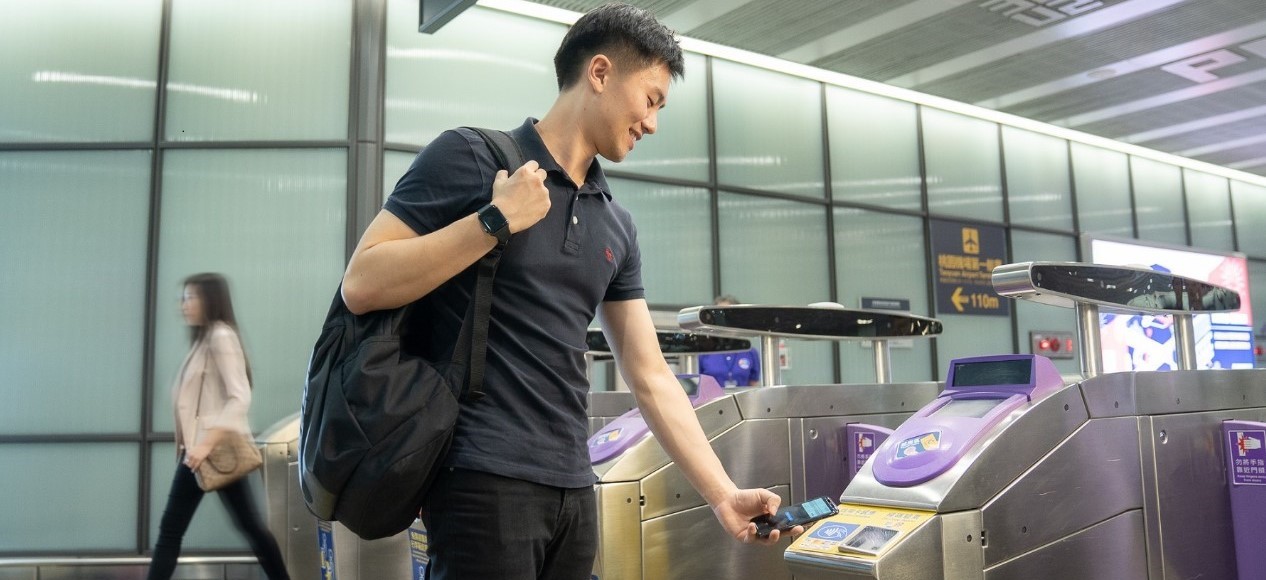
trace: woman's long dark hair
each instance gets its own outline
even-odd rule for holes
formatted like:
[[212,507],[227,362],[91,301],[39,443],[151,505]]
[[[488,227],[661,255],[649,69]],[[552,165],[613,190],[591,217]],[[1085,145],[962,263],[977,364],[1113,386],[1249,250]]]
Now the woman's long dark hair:
[[[202,325],[190,325],[190,334],[191,344],[195,344],[207,336],[215,322],[222,322],[233,328],[241,341],[241,334],[236,321],[227,280],[223,275],[216,273],[200,273],[189,276],[185,279],[182,287],[193,286],[197,291],[202,308]],[[251,367],[243,349],[243,353],[248,381],[252,381]]]

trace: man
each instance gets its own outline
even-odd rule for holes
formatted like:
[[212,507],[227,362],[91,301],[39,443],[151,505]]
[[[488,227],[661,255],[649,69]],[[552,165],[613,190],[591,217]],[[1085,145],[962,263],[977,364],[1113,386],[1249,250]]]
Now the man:
[[602,325],[622,371],[655,435],[707,501],[723,527],[740,542],[759,542],[749,518],[776,510],[780,498],[764,489],[737,489],[710,448],[685,395],[660,352],[640,277],[640,255],[630,214],[614,202],[596,155],[618,163],[644,135],[654,133],[672,78],[683,76],[683,58],[672,33],[648,14],[629,5],[609,4],[584,15],[567,33],[554,59],[561,94],[540,122],[530,119],[511,133],[529,161],[510,175],[500,170],[478,135],[466,129],[444,132],[420,154],[359,242],[345,273],[342,296],[355,314],[421,301],[427,320],[418,348],[438,361],[450,353],[475,285],[472,266],[509,232],[494,286],[483,400],[463,403],[451,451],[427,499],[424,514],[432,557],[428,577],[446,579],[590,578],[597,543],[593,474],[587,455],[586,381],[583,358],[586,328],[600,305]]

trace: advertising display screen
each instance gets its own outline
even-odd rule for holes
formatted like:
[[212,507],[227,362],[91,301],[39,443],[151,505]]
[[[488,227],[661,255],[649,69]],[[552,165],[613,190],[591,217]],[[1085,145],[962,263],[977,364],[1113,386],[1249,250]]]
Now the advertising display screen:
[[[1236,291],[1240,294],[1241,308],[1235,312],[1196,315],[1192,317],[1196,346],[1197,369],[1221,368],[1226,369],[1252,368],[1254,364],[1253,328],[1247,261],[1243,255],[1219,253],[1188,248],[1179,249],[1146,244],[1138,241],[1090,238],[1087,245],[1091,261],[1098,264],[1138,267],[1201,280]],[[1132,315],[1100,313],[1103,372],[1173,370],[1178,368],[1172,315]]]

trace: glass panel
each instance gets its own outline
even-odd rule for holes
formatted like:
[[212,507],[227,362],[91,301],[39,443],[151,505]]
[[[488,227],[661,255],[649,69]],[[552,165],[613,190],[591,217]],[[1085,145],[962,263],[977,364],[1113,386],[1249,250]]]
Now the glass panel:
[[721,192],[719,197],[722,293],[733,294],[743,302],[788,305],[801,305],[830,300],[827,257],[825,245],[827,239],[825,207],[819,205]]
[[706,57],[693,53],[684,53],[686,74],[683,80],[674,82],[671,87],[666,107],[658,114],[658,129],[654,135],[644,137],[624,161],[618,165],[607,165],[612,168],[641,174],[700,181],[707,181],[709,177],[706,72]]
[[347,139],[348,113],[352,18],[352,0],[305,0],[300,7],[287,0],[183,0],[172,4],[169,76],[167,91],[166,139],[173,141]]
[[610,178],[609,182],[616,200],[630,211],[635,221],[642,258],[642,274],[648,302],[652,304],[711,304],[713,297],[711,215],[710,197],[706,189],[677,186]]
[[[1035,303],[1027,300],[1015,300],[1020,353],[1032,353],[1030,332],[1069,332],[1076,336],[1076,318],[1074,310]],[[1041,261],[1076,262],[1076,241],[1071,237],[1011,230],[1013,257],[1014,262]],[[1075,359],[1051,359],[1062,374],[1075,375],[1080,373],[1080,361]]]
[[221,272],[229,279],[242,340],[253,369],[254,385],[251,425],[258,432],[298,411],[304,369],[343,271],[345,245],[346,155],[343,150],[278,150],[218,151],[183,150],[165,153],[158,270],[155,363],[154,429],[159,432],[172,430],[170,387],[189,347],[188,332],[178,311],[183,279],[197,272]]
[[144,333],[151,154],[147,151],[116,151],[108,152],[0,152],[0,197],[5,209],[0,214],[0,247],[7,248],[0,288],[0,367],[4,372],[4,405],[0,406],[0,433],[13,434],[108,432],[136,432],[139,428]]
[[[781,305],[801,305],[830,300],[827,253],[824,245],[828,239],[825,208],[820,205],[734,194],[722,192],[719,197],[721,282],[722,293],[732,294],[745,303]],[[783,373],[783,383],[790,384],[828,383],[834,381],[830,342],[786,341],[792,368]]]
[[1139,239],[1186,246],[1187,242],[1181,174],[1178,167],[1148,159],[1131,156],[1130,160],[1134,191]]
[[818,82],[714,58],[713,69],[718,175],[719,183],[818,198],[824,198],[821,91]]
[[839,200],[913,210],[922,210],[918,157],[917,107],[910,103],[828,85],[826,90],[833,198]]
[[944,333],[937,338],[938,378],[943,379],[948,370],[950,361],[956,358],[987,355],[1008,354],[1013,353],[1012,332],[1009,317],[993,316],[975,316],[942,314],[937,317],[944,323]]
[[[930,311],[927,296],[927,258],[922,219],[863,210],[837,208],[834,215],[837,288],[840,303],[849,308],[859,308],[863,297],[904,299],[909,301],[912,314],[925,315]],[[892,341],[890,348],[893,382],[931,380],[931,339]],[[840,342],[843,383],[870,383],[875,381],[873,353],[869,345],[858,341]]]
[[923,107],[922,118],[929,211],[935,214],[959,216],[980,220],[1003,221],[997,124],[935,109]]
[[434,34],[419,34],[418,29],[420,3],[416,0],[390,0],[388,8],[385,102],[385,137],[387,142],[424,145],[445,130],[462,125],[506,129],[521,125],[528,116],[540,117],[546,113],[557,95],[557,82],[552,63],[554,54],[566,31],[563,25],[478,7],[469,8]]
[[1069,176],[1068,146],[1065,140],[1024,130],[1003,126],[1004,154],[1006,169],[1010,223],[1025,224],[1053,229],[1073,231]]
[[4,466],[5,477],[0,477],[0,497],[6,498],[4,517],[0,518],[0,551],[18,552],[55,551],[72,552],[102,550],[134,552],[136,543],[139,455],[135,443],[80,443],[76,444],[0,444],[0,465]]
[[783,344],[786,350],[780,349],[781,359],[787,363],[781,370],[781,380],[777,384],[794,385],[835,384],[832,355],[833,342],[824,341],[787,340]]
[[383,186],[383,195],[382,199],[384,203],[393,191],[397,183],[409,168],[416,157],[416,153],[408,153],[397,151],[384,151]]
[[0,27],[0,78],[5,90],[0,102],[0,142],[147,141],[152,140],[162,0],[120,0],[108,2],[84,2],[76,0],[44,0],[37,2],[5,2]]
[[[186,552],[194,550],[250,550],[245,538],[233,525],[227,510],[218,497],[206,496],[200,504],[183,539],[182,549]],[[177,465],[176,449],[173,442],[152,444],[151,455],[149,526],[149,536],[151,543],[157,539],[160,521],[164,511]],[[258,470],[248,476],[248,485],[255,498],[255,503],[262,513],[268,504],[263,491],[262,480]]]
[[1231,190],[1237,239],[1237,250],[1251,256],[1266,257],[1266,187],[1235,181],[1231,181]]
[[1190,170],[1183,170],[1184,182],[1187,199],[1188,222],[1192,238],[1192,246],[1217,250],[1234,251],[1234,232],[1232,226],[1229,187],[1228,179]]
[[1080,231],[1086,233],[1123,237],[1134,237],[1134,231],[1131,210],[1129,165],[1126,154],[1072,142],[1073,169]]

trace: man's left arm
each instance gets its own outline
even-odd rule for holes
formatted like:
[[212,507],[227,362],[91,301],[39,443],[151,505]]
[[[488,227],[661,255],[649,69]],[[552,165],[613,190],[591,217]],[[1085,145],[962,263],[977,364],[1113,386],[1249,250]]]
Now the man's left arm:
[[[601,311],[603,331],[613,349],[621,374],[633,393],[643,416],[660,444],[679,466],[693,486],[706,500],[721,524],[731,536],[746,543],[753,542],[772,543],[778,540],[779,532],[775,530],[767,540],[756,538],[756,525],[749,521],[759,514],[774,514],[782,501],[777,495],[763,488],[739,489],[728,476],[704,434],[688,398],[663,357],[647,304],[643,299],[604,302]],[[792,537],[804,531],[802,527],[791,530]]]

